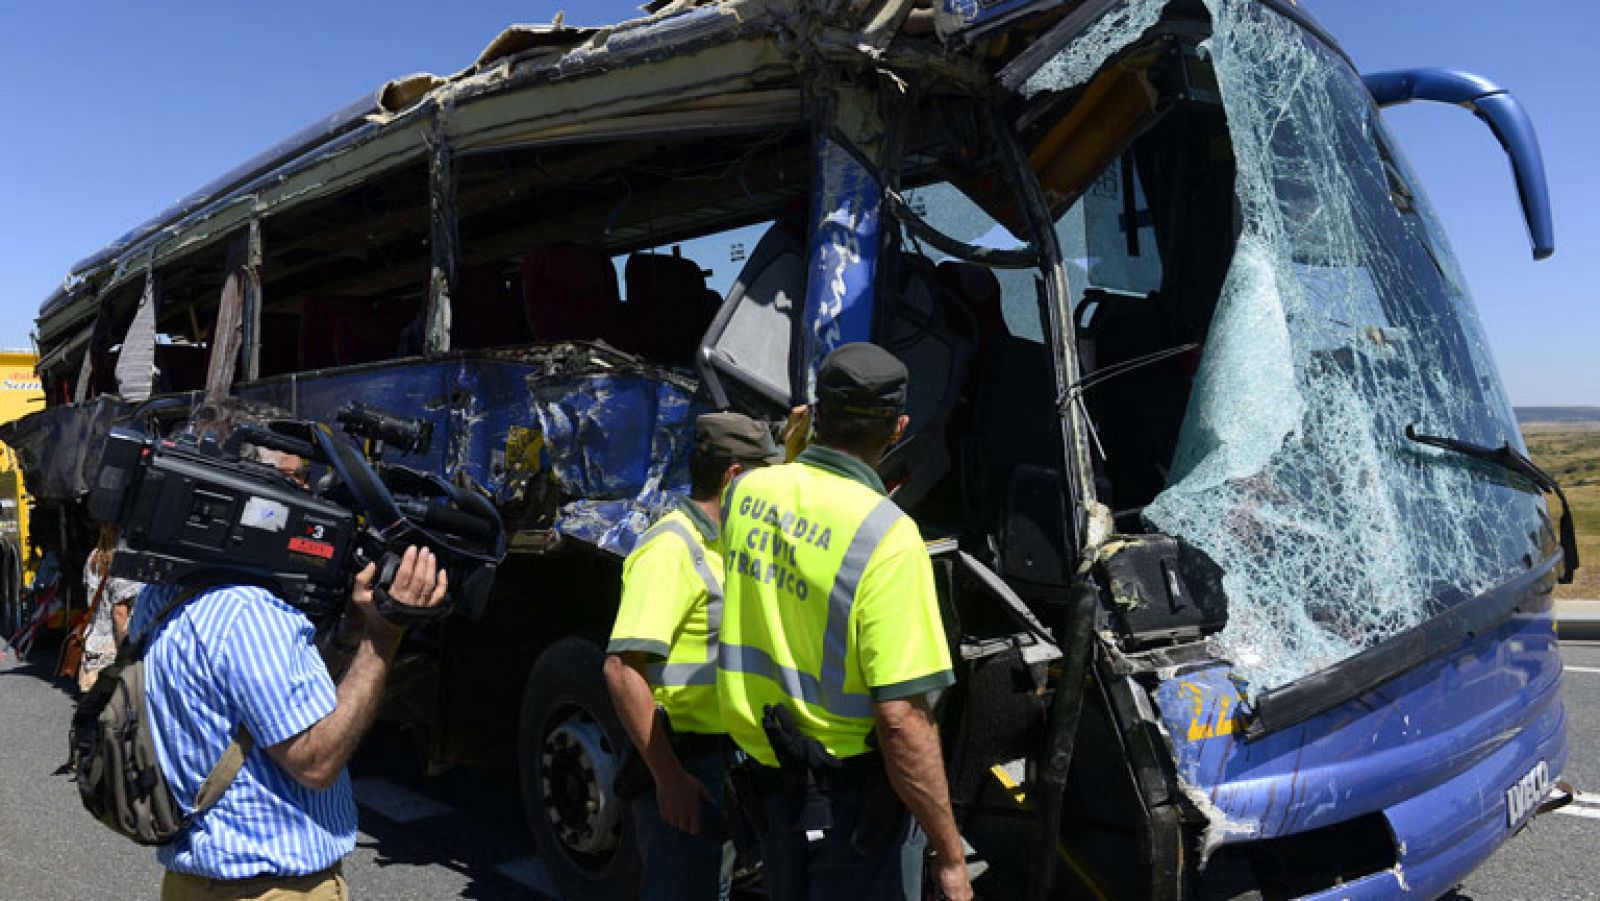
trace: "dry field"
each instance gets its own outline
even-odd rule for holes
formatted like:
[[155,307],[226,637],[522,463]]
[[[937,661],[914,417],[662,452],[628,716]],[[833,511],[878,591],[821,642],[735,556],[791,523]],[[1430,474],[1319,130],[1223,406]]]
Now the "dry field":
[[[1600,599],[1600,423],[1556,423],[1532,422],[1523,425],[1523,433],[1531,455],[1535,462],[1560,482],[1573,509],[1581,564],[1573,585],[1557,586],[1556,597]],[[1559,515],[1559,502],[1553,496],[1548,498],[1553,518]]]

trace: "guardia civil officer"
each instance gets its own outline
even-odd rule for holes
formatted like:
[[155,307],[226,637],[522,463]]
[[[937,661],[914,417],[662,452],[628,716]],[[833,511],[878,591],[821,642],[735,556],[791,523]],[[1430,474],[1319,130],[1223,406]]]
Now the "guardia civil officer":
[[724,545],[727,576],[716,687],[731,738],[755,761],[747,784],[757,803],[745,804],[761,833],[765,884],[775,900],[920,897],[923,842],[931,847],[939,892],[950,898],[971,898],[962,842],[951,813],[944,768],[926,694],[954,683],[928,555],[916,524],[887,497],[873,468],[906,428],[907,370],[891,353],[867,343],[842,346],[825,358],[817,377],[813,443],[792,463],[745,474],[732,483],[724,501]]
[[714,663],[722,600],[723,566],[720,551],[720,495],[731,479],[747,469],[783,460],[766,426],[738,413],[713,413],[697,417],[690,461],[690,493],[646,533],[624,563],[622,596],[604,670],[615,708],[651,779],[630,802],[645,872],[640,897],[649,901],[727,897],[733,856],[724,854],[726,836],[721,807],[726,762],[731,750],[717,705]]

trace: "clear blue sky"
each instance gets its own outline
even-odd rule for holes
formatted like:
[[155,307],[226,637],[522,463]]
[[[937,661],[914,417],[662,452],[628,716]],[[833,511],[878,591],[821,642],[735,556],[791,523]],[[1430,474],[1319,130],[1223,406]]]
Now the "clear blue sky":
[[[574,24],[631,19],[637,4],[615,0],[431,3],[403,0],[361,6],[336,2],[209,2],[98,3],[64,0],[58,3],[12,5],[0,34],[0,116],[6,136],[0,150],[0,346],[25,346],[37,307],[73,264],[193,189],[390,77],[420,69],[445,74],[463,68],[506,23],[547,21],[563,7]],[[1464,110],[1416,104],[1387,113],[1448,227],[1471,284],[1514,403],[1523,404],[1600,404],[1600,180],[1591,173],[1600,143],[1600,77],[1591,63],[1593,35],[1600,34],[1600,4],[1589,0],[1550,0],[1521,4],[1471,0],[1305,0],[1365,71],[1424,65],[1464,68],[1497,80],[1522,98],[1538,125],[1556,201],[1557,256],[1532,263],[1508,167],[1488,131]]]

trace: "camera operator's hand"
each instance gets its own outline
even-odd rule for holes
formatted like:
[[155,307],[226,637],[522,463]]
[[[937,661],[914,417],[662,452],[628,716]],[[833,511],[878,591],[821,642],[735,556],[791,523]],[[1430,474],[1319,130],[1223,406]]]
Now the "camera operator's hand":
[[[447,595],[447,576],[430,550],[411,546],[404,552],[392,582],[386,590],[397,603],[423,607],[432,607],[441,604]],[[373,597],[372,584],[377,572],[376,564],[369,564],[355,576],[351,599],[352,604],[359,612],[362,626],[367,637],[386,652],[392,650],[404,631],[404,627],[390,622],[379,613]]]

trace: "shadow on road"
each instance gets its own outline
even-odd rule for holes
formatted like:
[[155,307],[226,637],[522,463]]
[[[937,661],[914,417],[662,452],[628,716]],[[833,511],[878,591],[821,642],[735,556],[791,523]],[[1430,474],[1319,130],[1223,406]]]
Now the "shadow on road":
[[521,811],[520,793],[514,778],[500,778],[483,770],[461,768],[430,778],[423,773],[415,747],[402,730],[380,724],[368,735],[350,766],[352,780],[385,780],[445,806],[449,810],[427,819],[426,823],[399,822],[363,805],[360,811],[361,846],[374,851],[376,866],[444,867],[471,880],[459,897],[491,901],[550,897],[506,876],[500,869],[513,862],[526,860],[533,852]]
[[76,702],[79,693],[75,679],[57,676],[56,671],[60,662],[61,636],[42,638],[36,642],[26,657],[20,659],[10,644],[0,640],[0,660],[9,665],[0,670],[0,676],[16,676],[31,677],[48,684]]

